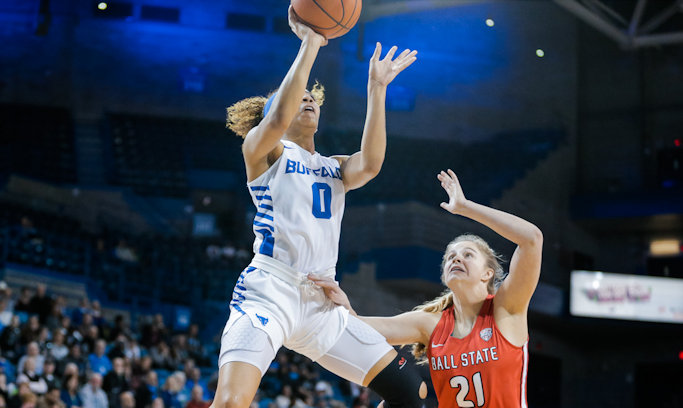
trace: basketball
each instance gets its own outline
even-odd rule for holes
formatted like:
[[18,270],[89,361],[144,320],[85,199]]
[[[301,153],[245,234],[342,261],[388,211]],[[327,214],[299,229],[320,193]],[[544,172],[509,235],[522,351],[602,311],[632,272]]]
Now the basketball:
[[292,7],[299,18],[307,25],[328,39],[337,38],[347,33],[358,22],[362,7],[362,0],[292,0]]

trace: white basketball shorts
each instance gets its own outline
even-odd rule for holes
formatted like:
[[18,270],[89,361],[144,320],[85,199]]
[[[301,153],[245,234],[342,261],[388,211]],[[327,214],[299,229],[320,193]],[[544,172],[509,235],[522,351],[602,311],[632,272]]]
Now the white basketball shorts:
[[362,321],[349,315],[346,309],[333,303],[325,296],[323,291],[308,280],[306,276],[271,258],[257,255],[249,266],[242,273],[235,287],[230,307],[231,313],[222,334],[219,367],[231,361],[247,362],[259,368],[263,376],[280,346],[284,346],[310,358],[344,378],[360,384],[371,367],[392,348],[380,334]]

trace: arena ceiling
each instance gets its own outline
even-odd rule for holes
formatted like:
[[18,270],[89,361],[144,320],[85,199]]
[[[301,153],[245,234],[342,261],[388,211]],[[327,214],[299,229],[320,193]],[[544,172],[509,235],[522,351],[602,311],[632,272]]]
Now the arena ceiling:
[[[683,43],[683,0],[552,0],[557,4],[579,19],[612,39],[625,49],[634,49]],[[384,16],[483,3],[475,0],[407,0],[403,1],[373,0],[365,0],[362,21],[370,21]]]

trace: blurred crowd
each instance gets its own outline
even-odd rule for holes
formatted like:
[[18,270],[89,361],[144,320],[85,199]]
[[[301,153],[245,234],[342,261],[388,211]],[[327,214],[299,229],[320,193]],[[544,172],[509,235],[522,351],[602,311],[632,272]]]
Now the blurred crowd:
[[135,331],[123,315],[116,315],[112,322],[105,318],[100,303],[83,298],[77,307],[67,308],[65,298],[49,296],[46,285],[38,283],[35,288],[21,287],[16,295],[4,282],[0,283],[0,407],[18,408],[49,407],[119,408],[172,407],[207,408],[213,395],[197,364],[207,364],[208,359],[198,336],[198,327],[191,324],[186,331],[173,333],[166,327],[163,317],[159,314],[145,318]]
[[[198,326],[192,323],[185,331],[173,332],[166,326],[162,314],[145,316],[132,328],[126,316],[117,313],[112,320],[105,318],[100,302],[83,298],[76,307],[67,307],[64,297],[49,295],[47,286],[39,283],[34,287],[21,287],[15,292],[4,281],[0,281],[0,408],[149,408],[208,408],[214,395],[217,374],[213,356],[208,355],[200,340]],[[370,391],[329,374],[304,357],[282,348],[264,378],[257,396],[252,404],[252,408],[339,408],[349,406],[364,408],[372,404]],[[323,381],[321,375],[330,377]]]

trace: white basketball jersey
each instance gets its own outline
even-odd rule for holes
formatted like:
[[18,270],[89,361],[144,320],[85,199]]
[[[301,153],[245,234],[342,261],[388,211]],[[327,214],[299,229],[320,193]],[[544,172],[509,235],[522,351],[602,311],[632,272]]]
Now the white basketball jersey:
[[254,253],[272,257],[305,274],[320,272],[335,267],[337,261],[341,222],[345,205],[345,189],[342,181],[339,162],[335,159],[308,152],[295,143],[283,140],[284,148],[281,157],[264,173],[247,185],[257,212],[254,219],[253,228],[256,237],[253,246]]

